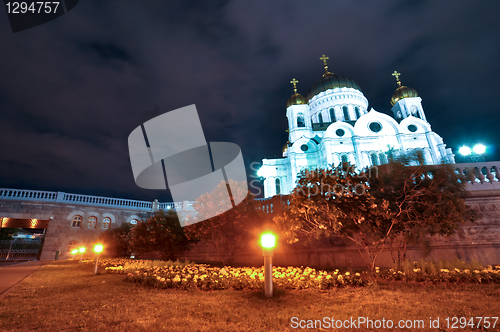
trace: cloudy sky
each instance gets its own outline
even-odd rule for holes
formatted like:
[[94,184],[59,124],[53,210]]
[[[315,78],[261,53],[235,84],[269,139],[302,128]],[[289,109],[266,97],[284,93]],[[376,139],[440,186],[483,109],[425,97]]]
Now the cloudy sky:
[[169,201],[169,191],[147,190],[136,187],[132,174],[127,139],[133,129],[153,117],[187,105],[196,104],[207,141],[234,142],[241,147],[249,177],[256,175],[249,165],[265,158],[279,157],[287,138],[286,101],[293,92],[289,81],[293,78],[299,79],[298,90],[303,94],[322,76],[323,68],[319,57],[323,54],[329,55],[329,70],[357,81],[373,109],[391,115],[390,98],[397,86],[391,72],[400,71],[403,84],[415,88],[421,97],[426,116],[432,127],[456,153],[462,144],[484,143],[488,148],[487,160],[500,160],[500,111],[497,100],[500,89],[500,2],[491,0],[467,1],[458,0],[426,1],[421,0],[237,1],[100,1],[84,0],[68,13],[46,24],[13,34],[5,10],[0,9],[0,187],[59,191],[135,199]]

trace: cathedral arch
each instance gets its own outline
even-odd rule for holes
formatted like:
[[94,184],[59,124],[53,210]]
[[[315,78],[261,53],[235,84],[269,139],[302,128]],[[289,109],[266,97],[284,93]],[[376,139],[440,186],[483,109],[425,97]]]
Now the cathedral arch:
[[319,124],[323,124],[323,118],[322,113],[318,113],[318,120]]
[[378,161],[378,157],[376,153],[374,151],[372,154],[371,152],[370,159],[371,157],[371,162],[372,166],[377,166],[379,165]]

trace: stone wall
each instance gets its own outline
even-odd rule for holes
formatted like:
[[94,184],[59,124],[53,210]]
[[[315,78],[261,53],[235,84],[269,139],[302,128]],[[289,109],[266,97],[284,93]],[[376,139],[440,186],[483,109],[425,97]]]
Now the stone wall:
[[[45,240],[41,256],[41,260],[53,260],[57,251],[61,252],[60,259],[65,259],[71,257],[68,246],[71,241],[77,242],[78,246],[85,246],[89,248],[103,231],[102,226],[102,222],[105,217],[109,217],[111,220],[110,228],[115,228],[120,226],[124,222],[128,222],[133,219],[139,220],[148,217],[149,213],[140,210],[90,206],[80,205],[70,205],[63,203],[29,202],[11,201],[0,201],[0,217],[23,219],[38,219],[45,220],[49,219],[49,226],[46,230]],[[82,218],[82,223],[80,227],[72,227],[72,220],[75,215],[80,215]],[[92,216],[97,217],[97,223],[95,228],[88,228],[88,219]]]

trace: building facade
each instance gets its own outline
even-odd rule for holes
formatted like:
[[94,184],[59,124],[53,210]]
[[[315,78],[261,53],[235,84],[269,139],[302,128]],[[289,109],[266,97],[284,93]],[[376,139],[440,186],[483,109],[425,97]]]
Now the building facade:
[[298,93],[296,88],[297,80],[293,79],[294,93],[286,103],[289,139],[283,148],[283,158],[273,159],[264,159],[258,175],[264,178],[264,197],[271,197],[278,194],[289,194],[297,184],[299,172],[306,169],[329,168],[337,166],[343,162],[348,162],[359,170],[370,167],[387,163],[390,157],[405,156],[411,160],[410,164],[424,163],[429,164],[455,163],[454,155],[450,148],[446,148],[442,138],[432,130],[421,104],[421,100],[415,89],[402,85],[397,72],[392,73],[396,78],[398,86],[391,99],[393,117],[368,107],[368,101],[362,92],[358,84],[349,78],[328,72],[327,59],[324,55],[319,59],[323,60],[325,72],[320,80],[311,87],[305,97]]

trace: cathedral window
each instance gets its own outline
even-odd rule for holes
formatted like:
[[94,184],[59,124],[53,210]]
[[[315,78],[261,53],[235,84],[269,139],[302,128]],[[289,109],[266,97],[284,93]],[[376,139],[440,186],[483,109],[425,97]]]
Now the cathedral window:
[[344,121],[348,121],[349,119],[348,107],[347,106],[343,106],[342,110],[343,108],[344,120]]
[[130,222],[131,225],[135,225],[139,222],[135,219],[132,219]]
[[336,135],[340,137],[344,136],[345,135],[345,131],[344,130],[339,128],[339,129],[336,130]]
[[416,132],[417,130],[417,126],[413,124],[411,124],[408,126],[408,130],[411,132]]
[[93,216],[91,216],[88,220],[88,228],[95,228],[97,222],[97,218]]
[[276,195],[277,195],[281,194],[281,190],[280,179],[278,178],[277,177],[275,181],[276,191]]
[[376,153],[372,153],[371,156],[372,167],[373,166],[377,166],[378,164],[378,158]]
[[380,153],[379,156],[380,164],[386,164],[387,162],[387,158],[385,154],[386,153]]
[[304,117],[302,113],[299,113],[297,116],[297,127],[305,127]]
[[369,124],[369,127],[371,131],[376,133],[380,132],[381,128],[382,130],[382,125],[380,123],[376,122],[373,122]]
[[72,222],[72,227],[80,227],[81,225],[82,217],[78,215],[77,215],[73,217]]
[[341,157],[341,162],[344,163],[348,163],[348,159],[347,155],[343,154]]
[[302,145],[301,146],[301,150],[305,152],[308,150],[308,145],[304,144]]
[[334,109],[332,107],[329,111],[330,115],[330,120],[331,122],[335,122],[336,121]]
[[323,124],[323,118],[321,113],[319,113],[318,116],[318,122],[321,124]]
[[359,107],[355,107],[355,111],[357,119],[361,118],[360,117],[360,112]]

